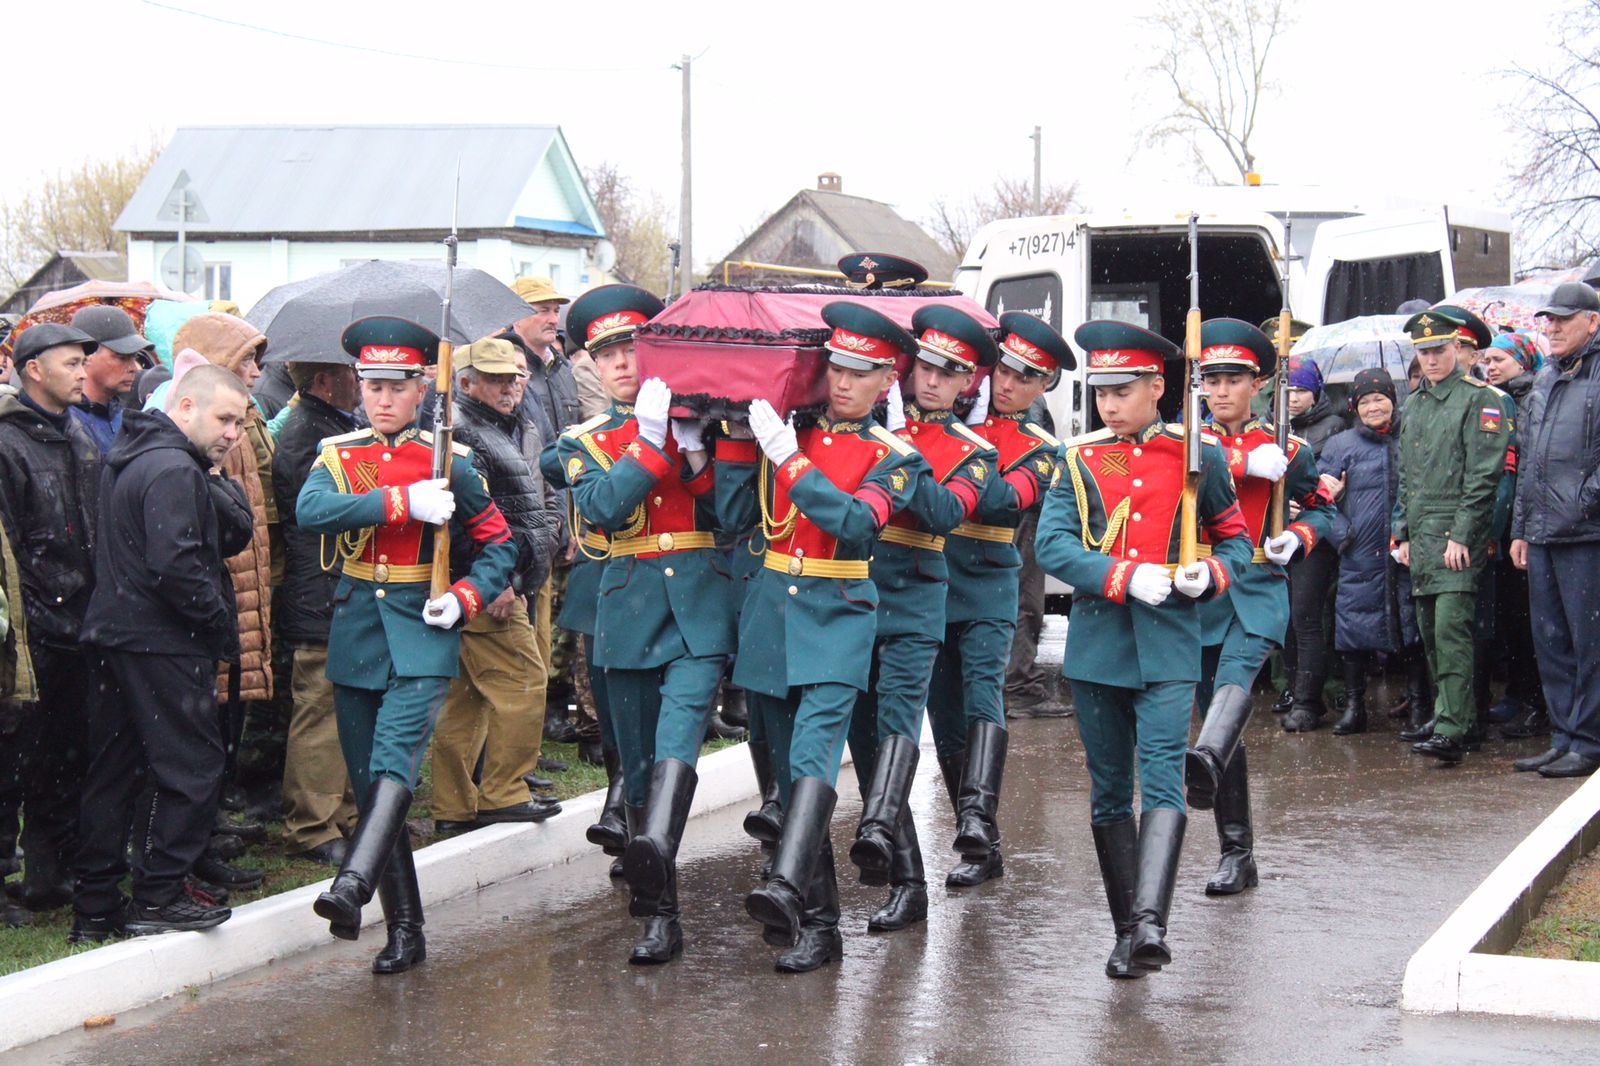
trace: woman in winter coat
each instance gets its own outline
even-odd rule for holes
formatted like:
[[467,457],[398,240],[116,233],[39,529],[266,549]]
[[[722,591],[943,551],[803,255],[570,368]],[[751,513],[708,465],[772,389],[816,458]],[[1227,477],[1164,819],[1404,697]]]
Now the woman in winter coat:
[[1339,735],[1363,732],[1367,727],[1366,688],[1372,656],[1376,651],[1403,658],[1406,665],[1412,727],[1420,727],[1431,715],[1426,662],[1416,626],[1408,571],[1390,556],[1391,519],[1397,495],[1399,422],[1394,383],[1385,369],[1367,369],[1356,374],[1351,400],[1358,418],[1356,426],[1330,437],[1318,462],[1326,489],[1335,497],[1338,507],[1327,542],[1338,554],[1338,584],[1335,602],[1335,647],[1344,659],[1345,711],[1332,730]]

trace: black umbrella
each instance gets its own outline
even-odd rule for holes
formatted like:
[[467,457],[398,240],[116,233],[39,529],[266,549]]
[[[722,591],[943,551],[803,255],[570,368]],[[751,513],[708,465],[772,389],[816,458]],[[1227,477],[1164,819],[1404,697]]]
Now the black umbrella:
[[[266,362],[309,361],[339,348],[341,334],[352,321],[372,315],[392,315],[438,330],[447,275],[444,265],[370,261],[315,277],[282,285],[266,293],[245,318],[268,338]],[[450,341],[462,345],[492,334],[528,315],[528,305],[508,287],[485,272],[472,268],[456,267],[452,297]]]

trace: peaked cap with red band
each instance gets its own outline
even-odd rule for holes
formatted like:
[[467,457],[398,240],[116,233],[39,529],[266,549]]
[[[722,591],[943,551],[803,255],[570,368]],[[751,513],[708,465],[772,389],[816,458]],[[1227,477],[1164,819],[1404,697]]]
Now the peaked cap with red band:
[[1232,318],[1217,318],[1202,323],[1199,368],[1202,374],[1209,372],[1246,372],[1258,377],[1271,375],[1276,368],[1276,351],[1264,332],[1252,324]]
[[1182,359],[1179,347],[1158,334],[1134,325],[1110,320],[1095,320],[1081,324],[1074,333],[1074,342],[1088,354],[1087,375],[1090,386],[1109,386],[1125,384],[1143,377],[1162,374],[1167,363]]
[[356,321],[346,328],[341,338],[341,347],[356,359],[358,375],[362,378],[400,380],[421,376],[424,367],[437,361],[439,337],[426,328],[408,320],[390,316],[370,316]]
[[978,367],[994,366],[999,354],[993,338],[988,331],[969,315],[954,306],[935,302],[919,308],[913,315],[912,330],[917,339],[919,359],[941,368],[959,372],[972,372]]
[[1003,333],[999,346],[999,361],[1023,375],[1056,376],[1060,371],[1076,369],[1077,360],[1070,346],[1058,331],[1036,316],[1020,311],[1002,313],[998,320]]
[[1490,346],[1493,339],[1493,333],[1480,317],[1468,310],[1457,305],[1442,304],[1414,315],[1405,323],[1404,328],[1411,338],[1414,348],[1425,349],[1460,340],[1482,350]]
[[838,301],[823,306],[822,319],[834,331],[824,345],[830,354],[829,361],[844,368],[862,371],[896,367],[899,357],[915,356],[919,349],[918,344],[908,332],[881,313],[863,305],[846,301]]
[[593,355],[609,345],[632,339],[636,328],[662,312],[664,305],[661,300],[645,290],[632,285],[614,284],[595,288],[578,297],[568,309],[567,326],[569,335],[575,338]]
[[885,253],[871,252],[856,252],[837,260],[837,268],[846,278],[846,283],[853,288],[874,289],[912,287],[922,284],[929,276],[927,269],[914,261]]

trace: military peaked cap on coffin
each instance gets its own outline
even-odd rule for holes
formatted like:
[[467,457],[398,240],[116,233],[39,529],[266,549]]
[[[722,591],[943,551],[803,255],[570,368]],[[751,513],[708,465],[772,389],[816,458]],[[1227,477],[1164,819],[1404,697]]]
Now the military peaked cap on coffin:
[[1063,336],[1046,322],[1026,312],[1015,311],[1002,314],[998,320],[1003,332],[998,351],[1000,361],[1021,374],[1057,377],[1062,369],[1071,370],[1077,367],[1076,357]]
[[1493,339],[1492,331],[1477,315],[1456,305],[1441,304],[1411,317],[1405,324],[1405,329],[1417,349],[1431,348],[1459,339],[1481,350],[1490,346]]
[[849,286],[868,289],[913,287],[926,281],[929,275],[926,269],[914,261],[883,253],[858,252],[843,257],[837,261],[837,269],[846,276]]
[[913,315],[912,330],[916,336],[919,359],[940,368],[958,372],[972,372],[978,367],[992,367],[998,359],[998,350],[990,333],[969,315],[955,307],[936,303],[918,309]]
[[840,301],[824,305],[821,318],[834,330],[825,343],[831,363],[851,370],[871,370],[896,367],[899,356],[915,356],[919,349],[916,340],[906,331],[880,312],[856,303]]
[[1094,320],[1080,325],[1074,333],[1074,341],[1088,354],[1087,375],[1090,386],[1112,386],[1126,384],[1142,377],[1162,374],[1166,363],[1182,359],[1182,353],[1178,346],[1157,334],[1134,325],[1108,320]]
[[1199,365],[1202,374],[1213,371],[1248,372],[1255,376],[1270,376],[1276,368],[1277,352],[1263,331],[1246,322],[1228,317],[1206,321],[1202,324],[1201,339],[1202,350]]
[[578,297],[568,309],[567,332],[594,356],[609,345],[632,339],[637,328],[663,311],[665,306],[661,300],[644,289],[624,284],[614,284],[595,288]]
[[[1266,336],[1271,344],[1276,348],[1278,341],[1278,328],[1280,317],[1276,315],[1263,321],[1259,327]],[[1290,341],[1291,345],[1298,342],[1309,329],[1313,328],[1310,324],[1301,320],[1291,318],[1290,329]]]
[[420,376],[425,366],[434,364],[437,360],[439,339],[436,334],[422,326],[404,319],[388,316],[372,316],[358,320],[345,329],[340,344],[346,352],[355,357],[359,377],[370,379],[406,379]]

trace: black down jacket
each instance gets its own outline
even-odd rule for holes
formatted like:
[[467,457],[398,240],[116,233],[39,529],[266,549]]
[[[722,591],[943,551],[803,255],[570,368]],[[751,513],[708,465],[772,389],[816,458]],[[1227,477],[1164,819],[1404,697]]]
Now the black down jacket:
[[324,439],[354,431],[355,419],[315,396],[303,393],[281,426],[272,467],[272,477],[286,554],[283,580],[273,601],[273,626],[276,633],[293,642],[327,644],[332,615],[332,595],[339,576],[338,569],[323,571],[322,536],[301,530],[295,523],[295,504]]
[[[471,448],[473,465],[485,479],[490,494],[505,519],[518,550],[518,560],[512,576],[512,588],[526,597],[537,594],[549,575],[553,555],[559,545],[563,496],[547,486],[538,461],[543,445],[539,430],[515,410],[509,417],[470,397],[459,395],[455,399],[454,440]],[[452,570],[463,574],[471,566],[470,544],[452,543]]]

